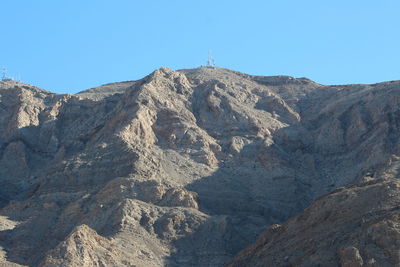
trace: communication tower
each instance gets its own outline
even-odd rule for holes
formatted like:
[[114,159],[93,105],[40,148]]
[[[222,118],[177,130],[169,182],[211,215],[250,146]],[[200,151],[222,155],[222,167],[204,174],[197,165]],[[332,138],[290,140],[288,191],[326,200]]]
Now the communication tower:
[[9,77],[7,77],[7,70],[4,66],[1,71],[2,75],[0,76],[2,76],[1,81],[7,82],[8,81],[13,81],[13,78]]
[[7,70],[4,66],[1,71],[2,75],[2,79],[3,81],[7,79],[6,74],[7,74]]
[[215,64],[214,59],[211,53],[211,52],[210,50],[208,54],[207,67],[211,68],[215,67]]

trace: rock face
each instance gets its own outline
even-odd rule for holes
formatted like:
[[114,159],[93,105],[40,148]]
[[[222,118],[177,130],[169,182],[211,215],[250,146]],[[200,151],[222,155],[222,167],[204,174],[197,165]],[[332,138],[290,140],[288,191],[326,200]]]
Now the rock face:
[[399,207],[400,201],[400,181],[392,176],[385,175],[379,178],[366,177],[355,185],[349,187],[338,189],[329,194],[318,199],[300,215],[294,217],[282,225],[273,225],[252,245],[238,254],[233,262],[226,265],[231,267],[236,266],[341,266],[345,267],[366,266],[400,266],[400,260],[398,247],[400,243],[400,227],[399,223],[400,213]]
[[[138,81],[109,84],[73,95],[59,95],[25,84],[9,81],[0,83],[0,228],[0,265],[13,266],[220,266],[232,260],[235,254],[252,243],[267,226],[274,225],[269,231],[275,236],[287,229],[276,225],[301,212],[317,198],[331,191],[392,167],[399,150],[400,104],[400,81],[369,85],[324,86],[303,78],[297,79],[286,76],[265,77],[248,75],[220,68],[201,68],[176,71],[162,68]],[[347,242],[337,246],[330,257],[332,263],[351,266],[355,264],[390,263],[393,259],[368,253],[359,243]],[[375,201],[385,203],[392,200],[377,194]],[[360,213],[373,210],[360,203]],[[356,190],[372,190],[372,184]],[[374,229],[377,237],[385,228]],[[296,264],[288,253],[287,261]]]

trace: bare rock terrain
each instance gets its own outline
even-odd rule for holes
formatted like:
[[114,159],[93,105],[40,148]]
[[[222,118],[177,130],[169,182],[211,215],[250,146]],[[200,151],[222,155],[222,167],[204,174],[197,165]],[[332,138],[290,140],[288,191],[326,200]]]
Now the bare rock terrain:
[[[389,218],[395,213],[385,208],[396,205],[396,198],[389,197],[397,187],[395,164],[399,150],[400,104],[400,81],[368,85],[325,86],[305,78],[253,76],[225,69],[204,67],[177,71],[162,67],[141,80],[109,84],[72,95],[58,95],[27,84],[10,81],[0,83],[0,266],[160,266],[222,266],[227,263],[277,266],[287,264],[308,266],[326,262],[333,266],[376,263],[380,266],[393,263],[396,253],[389,240],[378,248],[366,250],[372,234],[362,232],[363,237],[348,237],[335,243],[334,249],[320,248],[306,238],[326,239],[330,228],[351,235],[357,228],[351,225],[349,211],[357,220],[376,209]],[[287,251],[274,241],[275,236],[287,241],[293,251]],[[397,228],[389,222],[375,231],[378,237],[380,232]],[[351,186],[321,199],[311,204],[316,199],[338,188]],[[363,177],[380,177],[370,185]],[[271,229],[251,246],[269,225]],[[293,252],[298,247],[304,247],[304,254]],[[331,221],[327,209],[339,220]],[[309,226],[316,232],[301,233]],[[356,196],[340,201],[353,191]],[[347,210],[354,201],[354,213]],[[284,226],[276,226],[291,218]]]
[[341,266],[345,267],[366,266],[400,266],[399,252],[400,236],[399,220],[400,216],[399,206],[400,202],[400,181],[392,175],[384,174],[378,178],[366,177],[354,185],[338,189],[329,194],[319,198],[301,214],[290,219],[282,225],[274,224],[253,244],[238,254],[232,263],[225,265],[230,267],[237,266]]

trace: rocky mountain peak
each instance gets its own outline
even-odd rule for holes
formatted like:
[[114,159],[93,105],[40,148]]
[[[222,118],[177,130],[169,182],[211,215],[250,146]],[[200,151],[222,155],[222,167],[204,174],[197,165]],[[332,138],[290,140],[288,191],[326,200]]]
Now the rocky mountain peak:
[[[176,71],[162,67],[140,80],[108,84],[71,95],[58,95],[21,83],[0,83],[0,225],[15,225],[12,229],[0,229],[0,263],[30,266],[92,266],[92,262],[106,266],[221,266],[233,259],[234,255],[257,239],[267,226],[279,224],[301,212],[317,198],[339,188],[354,183],[366,175],[381,174],[390,169],[394,173],[393,163],[399,148],[399,83],[393,82],[369,85],[325,86],[306,79],[283,76],[266,77],[249,75],[226,69],[203,67]],[[361,258],[365,258],[362,246],[343,243],[342,259],[358,255],[352,246],[358,249]]]

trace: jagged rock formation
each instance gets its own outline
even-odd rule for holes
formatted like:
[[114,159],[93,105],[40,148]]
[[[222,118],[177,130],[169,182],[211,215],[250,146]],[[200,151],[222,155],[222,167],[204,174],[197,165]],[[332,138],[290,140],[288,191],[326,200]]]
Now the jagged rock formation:
[[52,266],[56,267],[63,266],[104,266],[104,262],[111,266],[133,266],[139,263],[136,259],[135,263],[129,260],[131,258],[126,250],[115,245],[109,240],[100,236],[92,229],[85,225],[81,225],[74,229],[67,239],[59,244],[56,248],[49,252],[40,266]]
[[[398,151],[400,82],[393,82],[371,85],[325,86],[303,78],[297,79],[286,76],[264,77],[248,75],[220,68],[202,68],[178,71],[162,68],[140,80],[106,85],[73,95],[57,95],[29,85],[8,81],[0,84],[0,226],[5,225],[0,231],[0,263],[29,266],[221,266],[232,259],[235,254],[256,240],[257,236],[269,225],[282,222],[305,209],[314,199],[339,187],[347,185],[386,166]],[[358,252],[349,247],[340,252],[344,263],[364,254],[358,246]]]
[[400,181],[394,177],[398,175],[396,169],[396,175],[384,174],[378,178],[366,177],[359,182],[352,186],[338,189],[320,198],[301,214],[292,218],[282,225],[273,225],[251,246],[237,255],[234,261],[226,266],[232,267],[237,266],[341,266],[345,267],[368,266],[398,266],[400,262],[398,246],[400,241],[400,227],[399,223],[400,211]]

